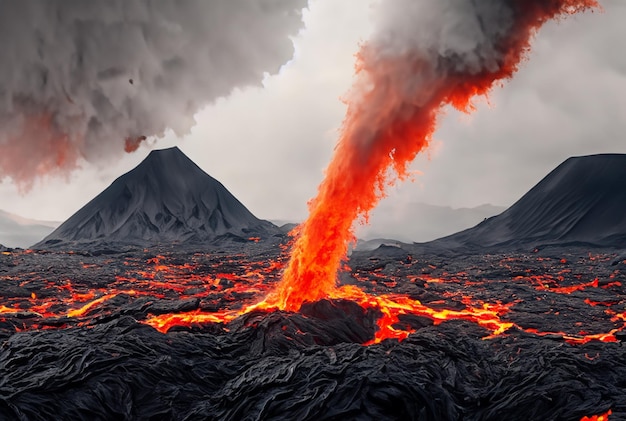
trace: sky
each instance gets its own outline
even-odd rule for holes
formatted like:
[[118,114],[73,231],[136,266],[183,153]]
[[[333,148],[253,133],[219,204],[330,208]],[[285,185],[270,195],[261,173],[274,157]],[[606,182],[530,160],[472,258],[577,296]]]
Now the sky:
[[[27,218],[63,221],[109,185],[113,180],[138,164],[152,150],[176,145],[205,171],[218,180],[259,218],[299,222],[307,216],[307,201],[313,197],[333,150],[345,111],[341,98],[349,91],[354,75],[354,55],[372,29],[373,0],[311,0],[303,15],[304,27],[294,39],[295,55],[275,75],[266,74],[261,86],[238,88],[197,113],[191,133],[180,138],[170,131],[161,139],[149,139],[135,152],[116,161],[80,162],[81,168],[65,177],[43,177],[26,193],[6,178],[0,184],[0,208]],[[514,79],[493,90],[489,98],[476,102],[476,111],[468,115],[450,110],[443,117],[431,148],[415,161],[413,181],[391,188],[383,209],[401,208],[415,202],[454,207],[472,207],[487,203],[502,206],[511,205],[567,157],[601,153],[626,153],[626,60],[623,43],[626,38],[626,0],[600,0],[605,12],[584,14],[546,25],[535,38],[532,52]]]

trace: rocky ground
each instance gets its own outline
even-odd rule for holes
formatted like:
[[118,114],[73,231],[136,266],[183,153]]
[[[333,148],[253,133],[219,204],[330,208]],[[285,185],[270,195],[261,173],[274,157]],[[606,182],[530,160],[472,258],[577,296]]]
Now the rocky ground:
[[525,252],[449,254],[411,246],[385,246],[373,251],[353,253],[340,283],[386,300],[364,305],[345,298],[305,304],[299,313],[255,310],[243,313],[245,306],[259,301],[278,280],[286,259],[284,248],[251,241],[212,252],[176,248],[107,250],[94,253],[3,251],[0,257],[0,419],[277,419],[574,420],[612,410],[611,420],[626,419],[626,353],[621,341],[626,339],[626,263],[617,250],[554,247]]

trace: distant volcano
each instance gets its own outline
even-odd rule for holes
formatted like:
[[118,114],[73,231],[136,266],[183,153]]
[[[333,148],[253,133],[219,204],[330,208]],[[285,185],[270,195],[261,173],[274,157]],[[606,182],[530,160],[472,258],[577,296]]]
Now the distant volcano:
[[452,248],[477,247],[538,247],[546,245],[567,245],[584,244],[597,246],[618,247],[626,247],[626,154],[600,154],[596,155],[569,158],[550,173],[517,202],[500,215],[488,219],[474,227],[429,243]]
[[251,237],[268,237],[280,232],[277,227],[269,222],[257,218],[220,183],[206,173],[177,148],[172,148],[152,151],[136,168],[123,175],[40,242],[32,247],[38,249],[69,247],[99,243],[127,244],[145,246],[176,242],[185,243],[210,241],[221,238],[247,239]]

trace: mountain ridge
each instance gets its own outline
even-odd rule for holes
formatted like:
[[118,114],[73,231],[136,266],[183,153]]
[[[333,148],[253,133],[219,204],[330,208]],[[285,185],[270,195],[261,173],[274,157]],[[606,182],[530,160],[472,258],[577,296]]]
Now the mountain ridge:
[[50,234],[61,222],[52,221],[42,221],[25,218],[15,214],[0,209],[0,243],[9,248],[26,248]]
[[118,178],[108,187],[84,206],[33,248],[44,248],[104,242],[127,243],[141,246],[175,242],[185,243],[212,241],[222,236],[249,237],[267,237],[278,233],[279,229],[269,222],[257,218],[218,181],[205,172],[176,147],[166,149],[154,150],[136,167]]
[[626,213],[624,207],[626,198],[626,154],[598,154],[584,156],[570,157],[548,174],[515,203],[501,214],[490,218],[469,229],[426,243],[432,245],[452,248],[471,247],[496,248],[583,244],[602,247],[622,247],[626,245]]

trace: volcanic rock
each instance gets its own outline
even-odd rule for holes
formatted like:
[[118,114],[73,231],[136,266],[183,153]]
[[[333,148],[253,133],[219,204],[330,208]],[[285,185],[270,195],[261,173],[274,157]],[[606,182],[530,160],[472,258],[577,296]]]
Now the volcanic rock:
[[427,244],[449,248],[465,248],[480,247],[507,248],[582,245],[608,247],[624,247],[626,243],[626,214],[623,207],[626,202],[626,154],[600,154],[588,156],[574,157],[568,159],[551,172],[518,201],[503,213],[488,219],[474,227],[432,242]]
[[168,243],[186,243],[211,241],[222,238],[244,241],[251,237],[266,238],[280,233],[279,229],[271,223],[257,218],[219,182],[207,174],[177,148],[172,148],[152,151],[137,167],[115,180],[112,184],[41,241],[32,247],[38,249],[69,248],[106,243],[146,246]]
[[[193,319],[194,315],[238,311],[255,302],[281,278],[281,247],[249,247],[242,254],[197,253],[178,248],[165,252],[160,248],[132,250],[114,257],[78,253],[18,251],[0,255],[0,345],[0,421],[27,420],[368,420],[477,421],[578,420],[612,410],[610,421],[626,419],[624,328],[619,316],[626,302],[624,276],[612,263],[615,251],[590,253],[586,246],[547,257],[538,253],[490,253],[448,257],[422,254],[407,262],[398,262],[389,248],[378,250],[384,270],[366,269],[373,261],[363,252],[354,253],[349,263],[355,287],[370,295],[403,305],[397,321],[383,316],[392,308],[335,299],[304,303],[298,313],[254,310],[228,321],[216,323]],[[188,323],[181,319],[165,329],[153,318],[192,316]],[[403,306],[416,299],[417,306],[445,312],[438,317]],[[402,342],[383,334],[385,326],[409,335]],[[490,321],[514,324],[498,335]],[[463,311],[470,308],[484,311],[469,319]],[[494,318],[488,314],[492,304],[500,308]]]

